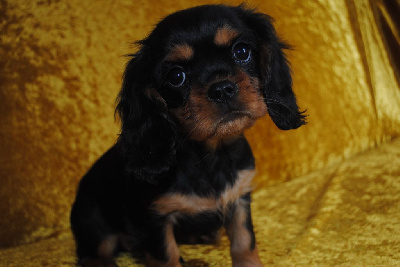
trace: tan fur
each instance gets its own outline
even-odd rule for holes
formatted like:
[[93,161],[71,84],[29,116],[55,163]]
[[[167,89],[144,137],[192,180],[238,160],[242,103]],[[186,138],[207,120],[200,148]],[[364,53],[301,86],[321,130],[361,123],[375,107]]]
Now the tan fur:
[[234,185],[226,189],[221,195],[218,202],[220,206],[224,208],[228,206],[228,204],[233,202],[237,200],[242,196],[252,191],[254,187],[253,184],[253,178],[255,174],[255,170],[243,170],[238,173],[238,177]]
[[227,229],[227,233],[231,243],[231,247],[232,267],[259,267],[263,266],[259,258],[257,248],[251,249],[251,238],[249,230],[246,227],[246,210],[244,206],[248,204],[243,199],[239,199],[236,208],[232,221],[230,225]]
[[167,224],[166,232],[167,252],[169,256],[169,260],[167,264],[168,267],[171,266],[181,266],[180,261],[179,263],[180,256],[179,249],[174,236],[173,229],[173,223],[171,222]]
[[214,125],[216,117],[217,110],[215,106],[211,104],[207,97],[207,93],[208,87],[202,88],[197,86],[193,86],[193,88],[186,103],[183,107],[172,110],[172,115],[176,117],[181,124],[181,125],[188,133],[191,139],[198,141],[203,141],[207,139],[211,133],[209,132],[215,127]]
[[226,25],[224,25],[224,26],[218,29],[217,30],[214,37],[214,43],[219,46],[229,46],[238,35],[239,37],[239,33],[237,31]]
[[175,193],[160,197],[154,204],[154,209],[158,211],[159,213],[164,214],[168,214],[176,212],[192,215],[198,213],[209,210],[215,209],[216,205],[216,200],[211,198],[199,197],[200,196],[191,195],[175,194]]
[[255,248],[252,250],[248,250],[242,253],[238,253],[235,255],[231,255],[232,257],[232,267],[262,267],[264,266],[261,262],[258,255],[258,250],[259,249]]
[[149,267],[181,267],[180,260],[179,262],[180,256],[180,252],[173,233],[173,224],[171,220],[166,226],[165,232],[166,244],[166,252],[168,256],[168,262],[162,262],[155,259],[150,256],[152,255],[146,254],[146,266]]
[[[182,107],[172,110],[171,114],[180,122],[182,127],[188,132],[191,139],[198,141],[205,141],[210,148],[215,149],[220,143],[227,143],[231,140],[242,134],[244,130],[249,128],[261,117],[267,113],[267,109],[263,97],[259,92],[259,83],[258,79],[249,76],[244,71],[237,69],[237,76],[221,77],[211,82],[203,88],[194,86],[186,104]],[[238,101],[246,107],[244,111],[241,111],[241,115],[232,120],[225,120],[218,115],[218,107],[207,98],[207,93],[208,89],[211,85],[220,80],[229,80],[237,84],[239,88],[238,97]]]
[[98,254],[100,258],[108,258],[112,259],[114,255],[113,255],[117,245],[118,241],[118,237],[114,235],[110,235],[112,236],[109,236],[104,240],[100,243],[98,250]]
[[243,70],[239,70],[237,76],[237,83],[239,87],[244,89],[239,91],[238,99],[242,102],[247,104],[247,108],[252,111],[254,117],[259,118],[263,116],[267,113],[267,108],[263,98],[259,90],[259,80],[246,74]]
[[164,107],[167,107],[167,103],[166,102],[157,91],[153,88],[149,88],[144,92],[146,92],[146,96],[150,99],[155,102],[161,103]]
[[228,204],[234,202],[242,196],[248,193],[253,189],[252,182],[255,172],[254,170],[243,170],[238,173],[238,177],[234,185],[229,187],[217,198],[210,198],[193,195],[173,194],[164,195],[154,202],[153,206],[156,211],[164,215],[170,214],[178,212],[184,214],[192,215],[206,211],[220,210],[225,212]]
[[194,51],[192,47],[187,44],[180,44],[173,46],[166,58],[166,60],[171,61],[185,61],[189,60],[193,57],[194,53]]

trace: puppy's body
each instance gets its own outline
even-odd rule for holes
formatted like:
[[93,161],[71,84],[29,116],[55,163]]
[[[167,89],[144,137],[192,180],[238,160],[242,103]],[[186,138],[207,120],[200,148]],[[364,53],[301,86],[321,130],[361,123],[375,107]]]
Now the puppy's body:
[[[162,182],[156,184],[146,183],[131,177],[125,177],[123,173],[125,162],[117,146],[113,147],[99,159],[81,181],[71,220],[76,222],[73,226],[78,245],[78,254],[80,258],[101,256],[112,257],[117,248],[117,242],[124,250],[135,251],[149,251],[161,249],[159,253],[152,256],[161,260],[167,260],[163,247],[167,246],[169,242],[162,234],[169,223],[173,224],[175,234],[180,242],[207,242],[207,237],[220,229],[225,221],[231,217],[232,207],[237,197],[243,195],[248,198],[246,194],[250,192],[252,173],[248,171],[254,169],[254,162],[250,148],[245,139],[241,138],[236,141],[212,153],[208,151],[197,142],[187,141],[177,151],[177,161],[174,167],[163,174]],[[116,243],[110,245],[109,250],[99,251],[101,242],[108,242],[110,237],[119,239]],[[245,175],[247,170],[249,175],[241,178],[241,173]],[[254,247],[254,236],[250,238]]]
[[81,264],[87,266],[115,266],[113,258],[118,251],[143,252],[147,266],[181,266],[177,242],[204,243],[213,241],[217,238],[219,229],[224,226],[231,242],[231,253],[234,266],[262,266],[258,257],[250,210],[250,195],[254,173],[254,159],[250,148],[242,133],[268,112],[277,126],[282,129],[294,129],[304,124],[304,116],[299,112],[291,86],[290,70],[281,49],[286,47],[276,36],[269,17],[241,7],[213,6],[203,6],[178,12],[169,16],[159,23],[152,33],[140,43],[141,48],[128,63],[117,109],[122,119],[122,131],[117,143],[97,161],[81,181],[71,215],[71,223],[77,244],[77,253]]

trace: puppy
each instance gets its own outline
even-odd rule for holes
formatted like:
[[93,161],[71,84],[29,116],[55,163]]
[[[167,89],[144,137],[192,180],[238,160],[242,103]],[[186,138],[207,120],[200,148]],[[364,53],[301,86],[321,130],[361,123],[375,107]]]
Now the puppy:
[[241,6],[207,5],[180,11],[168,16],[159,23],[147,38],[139,42],[140,48],[131,58],[127,65],[116,109],[122,121],[122,128],[117,143],[101,157],[81,180],[71,215],[71,223],[77,246],[77,256],[82,266],[117,266],[113,258],[119,251],[126,251],[143,256],[146,266],[181,266],[182,262],[177,243],[207,243],[216,241],[220,227],[224,227],[231,243],[230,249],[233,266],[262,266],[258,256],[250,209],[251,194],[255,163],[251,149],[242,132],[252,126],[259,118],[268,113],[277,127],[284,130],[295,129],[305,124],[305,116],[299,109],[293,92],[289,66],[282,49],[289,48],[277,36],[270,17]]

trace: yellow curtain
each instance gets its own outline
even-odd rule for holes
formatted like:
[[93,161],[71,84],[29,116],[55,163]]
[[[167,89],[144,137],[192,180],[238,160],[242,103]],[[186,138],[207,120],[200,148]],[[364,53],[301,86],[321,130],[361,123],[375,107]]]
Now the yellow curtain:
[[[122,56],[133,52],[132,42],[145,37],[159,19],[174,11],[196,5],[216,2],[211,0],[197,1],[178,0],[174,1],[86,1],[76,0],[54,1],[0,1],[0,242],[0,246],[4,247],[32,242],[69,232],[69,212],[78,181],[90,166],[117,138],[118,124],[114,122],[115,97],[118,93],[126,59]],[[275,25],[280,36],[295,48],[288,52],[293,71],[294,88],[301,108],[308,110],[309,124],[296,131],[279,132],[267,116],[246,134],[257,158],[258,179],[260,187],[283,182],[322,168],[390,140],[400,134],[399,46],[399,1],[380,0],[284,1],[253,0],[250,5],[275,18]],[[229,4],[239,4],[244,1],[223,1]]]

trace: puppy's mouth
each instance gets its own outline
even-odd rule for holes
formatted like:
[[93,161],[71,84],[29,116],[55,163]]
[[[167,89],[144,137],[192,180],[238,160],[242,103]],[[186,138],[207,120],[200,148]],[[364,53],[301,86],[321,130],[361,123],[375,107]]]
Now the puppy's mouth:
[[231,111],[231,112],[224,114],[215,125],[217,127],[224,124],[230,123],[236,120],[246,119],[244,118],[250,119],[252,118],[252,114],[248,111]]
[[241,135],[245,129],[249,128],[253,125],[255,121],[250,111],[232,111],[225,114],[214,124],[214,129],[212,134],[210,138],[222,139],[226,137],[232,137]]

